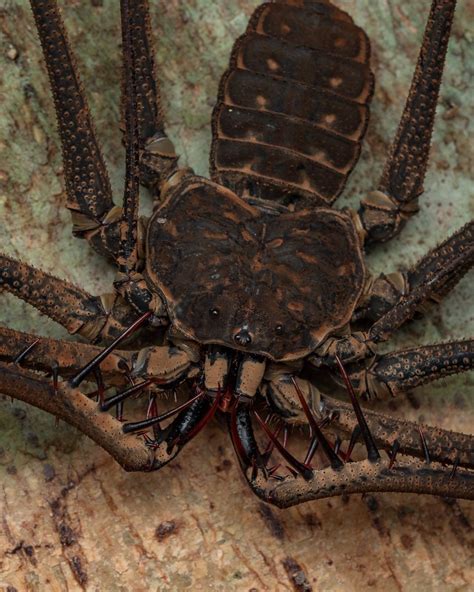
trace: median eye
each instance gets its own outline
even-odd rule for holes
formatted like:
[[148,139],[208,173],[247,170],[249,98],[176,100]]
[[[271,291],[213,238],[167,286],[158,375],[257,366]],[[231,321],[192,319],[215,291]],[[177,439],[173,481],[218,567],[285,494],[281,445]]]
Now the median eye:
[[278,323],[275,327],[275,333],[278,335],[282,335],[284,330],[283,329],[283,325],[279,324]]
[[210,316],[214,318],[216,318],[218,317],[220,313],[218,308],[211,308],[209,312]]

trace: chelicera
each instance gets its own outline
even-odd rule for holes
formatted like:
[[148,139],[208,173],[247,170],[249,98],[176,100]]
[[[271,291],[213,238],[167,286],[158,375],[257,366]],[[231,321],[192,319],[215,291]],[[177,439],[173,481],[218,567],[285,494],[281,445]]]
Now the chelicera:
[[[256,494],[280,507],[343,493],[374,491],[406,491],[474,498],[473,437],[396,419],[361,408],[359,398],[391,396],[446,375],[473,368],[474,342],[470,339],[379,355],[375,349],[416,313],[451,290],[474,262],[474,223],[467,224],[408,271],[369,277],[365,262],[365,248],[393,238],[416,211],[427,166],[438,95],[456,1],[433,0],[418,63],[400,125],[377,189],[363,200],[357,212],[332,208],[357,160],[367,125],[373,88],[368,38],[349,16],[327,0],[285,0],[265,3],[256,10],[245,33],[235,44],[213,116],[210,181],[181,166],[165,130],[154,66],[147,0],[121,0],[123,61],[124,138],[126,147],[126,175],[123,207],[115,206],[108,177],[58,7],[53,0],[30,1],[50,78],[63,150],[68,206],[72,214],[73,232],[117,265],[117,276],[111,293],[99,297],[3,255],[0,285],[91,343],[60,342],[1,328],[1,388],[4,393],[48,411],[74,425],[107,450],[127,470],[157,470],[169,462],[217,414],[224,416],[245,477]],[[286,436],[289,424],[308,427],[311,442],[302,460],[288,450]],[[123,422],[123,403],[147,392],[146,417]],[[151,218],[139,218],[139,184],[150,187],[155,201]],[[178,388],[183,399],[174,409],[159,412],[160,394]],[[346,389],[347,401],[331,397],[329,381]],[[365,445],[366,457],[358,460],[352,457],[357,441]],[[316,453],[326,462],[324,468],[315,468]],[[278,418],[276,429],[269,426],[268,415]],[[350,442],[342,451],[341,438]]]

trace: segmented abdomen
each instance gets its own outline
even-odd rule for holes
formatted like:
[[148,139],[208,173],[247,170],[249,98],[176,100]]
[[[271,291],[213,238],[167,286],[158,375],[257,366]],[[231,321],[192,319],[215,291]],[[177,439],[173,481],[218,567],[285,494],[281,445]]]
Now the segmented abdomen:
[[235,44],[229,68],[222,80],[217,104],[213,116],[213,141],[211,157],[211,178],[241,194],[272,199],[288,204],[309,197],[313,203],[324,205],[332,203],[342,190],[359,156],[361,143],[368,121],[368,106],[373,90],[373,77],[368,64],[370,51],[369,41],[362,29],[356,27],[350,17],[327,1],[288,0],[263,4],[253,15],[246,32]]

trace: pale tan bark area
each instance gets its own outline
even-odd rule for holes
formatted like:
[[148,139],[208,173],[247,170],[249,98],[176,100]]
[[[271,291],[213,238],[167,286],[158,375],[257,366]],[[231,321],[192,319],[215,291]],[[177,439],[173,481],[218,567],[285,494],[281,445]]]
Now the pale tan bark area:
[[[472,589],[474,579],[472,522],[473,504],[422,496],[382,495],[326,500],[283,511],[264,506],[249,492],[240,475],[226,430],[216,423],[205,430],[168,468],[153,474],[126,474],[102,451],[74,429],[20,403],[0,400],[0,590],[37,591],[259,590],[336,591],[452,591]],[[64,200],[59,148],[45,71],[26,0],[0,0],[0,191],[1,249],[97,293],[109,290],[114,273],[86,244],[71,237],[69,214],[61,207]],[[209,120],[219,77],[225,66],[232,40],[240,34],[257,0],[175,0],[168,2],[151,1],[170,131],[186,161],[204,174],[209,144]],[[399,237],[370,256],[371,269],[377,272],[408,265],[474,215],[471,169],[472,158],[468,122],[473,110],[472,83],[474,4],[465,0],[458,9],[434,141],[432,164],[419,214]],[[377,84],[374,107],[364,154],[341,203],[355,205],[363,194],[374,187],[406,95],[429,2],[408,3],[391,0],[345,0],[340,2],[366,29],[372,41]],[[118,131],[119,30],[116,0],[62,0],[117,195],[121,193],[123,154]],[[417,391],[410,399],[393,401],[385,409],[411,419],[472,433],[474,380],[466,374]],[[474,334],[471,272],[437,310],[408,327],[387,348],[433,342]],[[13,298],[1,295],[1,324],[53,337],[65,337],[65,333]]]

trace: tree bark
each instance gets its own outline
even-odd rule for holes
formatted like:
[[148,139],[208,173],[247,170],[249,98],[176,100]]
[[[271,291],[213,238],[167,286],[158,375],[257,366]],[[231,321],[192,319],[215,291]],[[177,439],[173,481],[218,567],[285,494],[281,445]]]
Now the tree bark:
[[[424,496],[378,495],[325,500],[282,511],[265,506],[252,496],[240,476],[229,438],[217,423],[205,429],[175,462],[157,474],[127,474],[85,436],[41,411],[3,398],[0,402],[0,590],[213,590],[438,591],[469,590],[474,578],[472,537],[473,504]],[[73,282],[96,294],[110,290],[114,271],[83,242],[72,238],[69,212],[65,211],[59,142],[46,73],[27,1],[0,0],[0,214],[3,251]],[[233,40],[241,33],[258,0],[173,0],[169,2],[150,1],[169,131],[185,161],[206,175],[210,135],[209,121],[220,75],[224,71]],[[410,265],[472,217],[472,145],[467,126],[474,104],[469,74],[474,56],[467,29],[474,16],[473,2],[461,2],[457,10],[433,142],[433,154],[419,213],[398,237],[369,256],[370,269],[376,273]],[[356,206],[360,198],[375,187],[407,93],[429,7],[428,0],[408,3],[391,0],[339,0],[338,5],[348,10],[372,40],[376,88],[370,126],[362,157],[339,204]],[[116,194],[121,196],[124,154],[119,130],[120,42],[118,4],[115,0],[61,0]],[[451,378],[384,406],[393,414],[465,432],[472,431],[474,414],[472,374]],[[472,298],[474,276],[471,272],[436,310],[399,332],[389,349],[474,335]],[[1,294],[1,324],[50,337],[66,337],[65,332],[16,299]],[[142,191],[146,209],[150,200]]]

